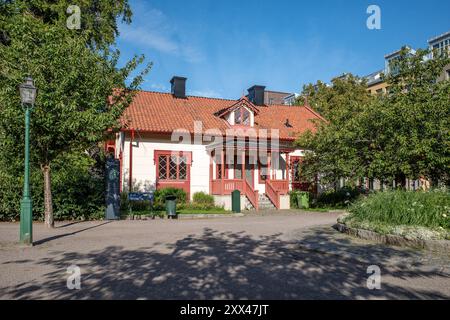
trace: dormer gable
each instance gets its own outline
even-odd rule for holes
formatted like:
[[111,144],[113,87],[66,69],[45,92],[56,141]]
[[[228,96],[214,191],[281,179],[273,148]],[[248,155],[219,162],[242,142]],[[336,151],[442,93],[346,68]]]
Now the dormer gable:
[[251,102],[245,97],[240,98],[236,103],[215,113],[216,116],[225,119],[229,125],[234,126],[246,126],[253,127],[255,122],[255,115],[259,113],[259,109]]

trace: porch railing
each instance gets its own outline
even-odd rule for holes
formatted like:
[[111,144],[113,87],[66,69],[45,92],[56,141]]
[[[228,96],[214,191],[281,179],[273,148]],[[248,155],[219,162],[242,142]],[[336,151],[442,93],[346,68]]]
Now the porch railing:
[[280,209],[280,191],[276,190],[273,184],[274,181],[266,180],[265,185],[265,192],[270,201],[272,202],[277,209]]
[[287,194],[289,191],[289,181],[287,180],[270,180],[270,183],[274,190],[278,191],[281,194]]
[[257,211],[258,209],[258,191],[253,189],[246,179],[245,180],[245,194],[250,202]]
[[243,181],[238,179],[224,179],[222,184],[222,180],[213,180],[212,183],[212,193],[218,195],[227,195],[231,194],[233,190],[239,190],[242,194],[243,186]]
[[[258,209],[258,191],[254,190],[246,179],[244,183],[244,181],[240,179],[225,179],[223,180],[214,180],[210,183],[212,183],[212,194],[219,195],[230,195],[234,190],[238,190],[247,197],[250,202],[257,211]],[[245,182],[245,188],[243,187]]]

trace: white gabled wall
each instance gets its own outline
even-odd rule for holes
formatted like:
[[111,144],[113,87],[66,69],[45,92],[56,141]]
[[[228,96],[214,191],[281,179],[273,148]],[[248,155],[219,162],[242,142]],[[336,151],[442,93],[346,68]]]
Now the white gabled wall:
[[[201,191],[209,193],[209,172],[210,158],[205,146],[200,144],[181,144],[177,142],[171,142],[170,137],[166,138],[141,134],[136,133],[133,143],[133,168],[132,172],[134,185],[138,185],[141,191],[155,190],[156,178],[156,167],[154,159],[154,151],[159,150],[192,152],[192,163],[190,169],[190,194],[191,198],[194,193]],[[130,135],[126,134],[124,141],[122,168],[122,180],[124,190],[128,189],[129,173]]]
[[[230,125],[235,125],[235,120],[234,111],[232,111],[225,115],[224,117]],[[250,115],[250,127],[254,127],[254,112],[250,109],[244,106],[241,107],[249,111]]]

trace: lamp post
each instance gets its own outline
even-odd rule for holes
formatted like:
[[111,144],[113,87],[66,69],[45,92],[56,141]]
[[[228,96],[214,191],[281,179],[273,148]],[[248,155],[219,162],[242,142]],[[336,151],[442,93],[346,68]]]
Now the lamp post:
[[29,140],[30,118],[30,112],[34,106],[37,90],[31,77],[27,77],[24,82],[19,88],[22,106],[25,112],[25,152],[24,167],[25,165],[24,182],[23,197],[21,201],[20,226],[20,244],[32,245],[32,203],[30,191],[29,180],[30,171],[29,164]]

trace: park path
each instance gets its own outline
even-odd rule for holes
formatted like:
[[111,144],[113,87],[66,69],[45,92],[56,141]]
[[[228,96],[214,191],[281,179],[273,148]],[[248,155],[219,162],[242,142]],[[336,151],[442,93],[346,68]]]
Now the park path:
[[[427,252],[382,246],[343,235],[331,228],[339,213],[304,213],[284,212],[241,217],[194,220],[167,220],[59,223],[54,230],[48,230],[40,223],[34,225],[35,247],[22,249],[15,244],[18,233],[18,223],[0,223],[0,298],[5,299],[436,299],[450,299],[450,257]],[[381,273],[381,290],[367,289],[367,268],[372,265],[380,266]],[[77,264],[81,272],[81,290],[67,289],[67,267]]]

